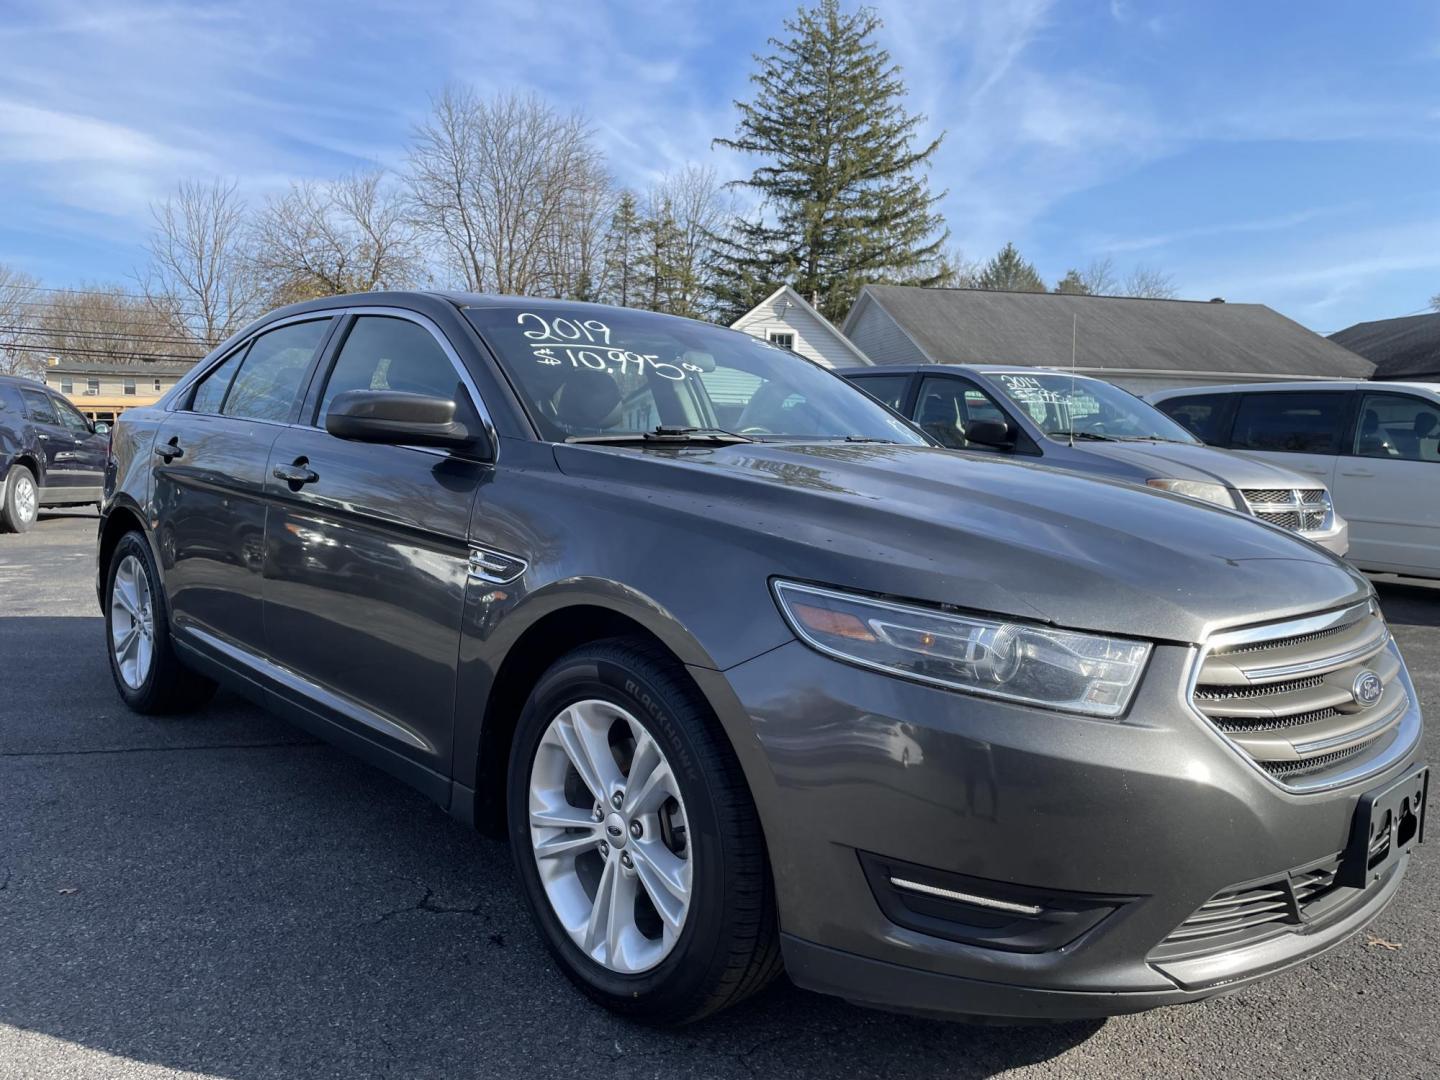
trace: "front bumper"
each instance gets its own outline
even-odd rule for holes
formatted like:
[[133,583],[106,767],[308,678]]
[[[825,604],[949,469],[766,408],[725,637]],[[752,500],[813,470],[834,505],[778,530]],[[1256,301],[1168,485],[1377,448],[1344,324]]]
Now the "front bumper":
[[1322,532],[1309,532],[1300,534],[1338,556],[1344,557],[1349,551],[1349,537],[1348,522],[1336,515],[1336,524],[1329,530]]
[[[1129,716],[1116,722],[1071,716],[958,694],[872,673],[820,656],[796,641],[721,674],[694,672],[718,707],[750,779],[772,860],[789,974],[799,985],[872,1005],[919,1011],[1035,1018],[1107,1015],[1210,997],[1302,961],[1346,939],[1382,910],[1398,887],[1405,864],[1314,922],[1286,928],[1227,952],[1177,960],[1155,955],[1161,943],[1205,902],[1227,888],[1328,858],[1345,849],[1359,795],[1400,775],[1418,760],[1418,744],[1390,768],[1349,789],[1295,796],[1264,777],[1189,708],[1181,695],[1194,652],[1175,646],[1158,646]],[[934,869],[937,875],[993,882],[1024,900],[1027,893],[1106,898],[1114,909],[1060,945],[1000,947],[900,924],[888,915],[862,864],[862,854]]]

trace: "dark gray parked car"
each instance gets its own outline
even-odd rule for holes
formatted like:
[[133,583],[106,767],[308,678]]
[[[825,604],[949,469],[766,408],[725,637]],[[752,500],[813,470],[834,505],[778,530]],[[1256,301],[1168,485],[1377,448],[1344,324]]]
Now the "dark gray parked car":
[[1205,998],[1297,963],[1347,938],[1392,900],[1420,831],[1425,786],[1417,697],[1366,580],[1314,544],[1185,498],[942,449],[842,379],[768,343],[683,319],[567,302],[434,294],[368,294],[283,308],[220,347],[157,406],[129,411],[115,429],[99,543],[99,584],[116,687],[130,706],[149,713],[196,707],[220,681],[417,786],[457,817],[508,837],[541,934],[570,978],[607,1006],[656,1020],[691,1020],[757,990],[784,967],[797,984],[869,1004],[930,1012],[1027,1018],[1110,1014]]

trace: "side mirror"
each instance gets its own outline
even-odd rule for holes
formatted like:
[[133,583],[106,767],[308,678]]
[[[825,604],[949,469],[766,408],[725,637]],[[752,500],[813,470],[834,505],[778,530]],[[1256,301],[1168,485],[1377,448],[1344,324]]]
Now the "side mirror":
[[455,419],[456,402],[451,398],[387,390],[353,390],[338,394],[331,402],[325,421],[326,431],[337,437],[353,441],[394,445],[429,446],[471,450],[483,460],[489,460],[493,453],[488,438],[478,426],[473,431],[464,423]]
[[107,434],[110,430],[110,425],[105,422],[97,422],[93,424],[91,429],[94,434],[100,435]]
[[1015,443],[1015,433],[1007,422],[1000,420],[985,419],[971,421],[965,428],[965,439],[970,443],[1000,449],[1011,449]]

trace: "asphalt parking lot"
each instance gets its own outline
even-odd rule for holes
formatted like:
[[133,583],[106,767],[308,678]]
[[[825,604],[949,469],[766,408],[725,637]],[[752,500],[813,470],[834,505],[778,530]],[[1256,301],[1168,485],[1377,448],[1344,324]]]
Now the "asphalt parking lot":
[[[1397,902],[1367,931],[1317,962],[1226,998],[1134,1017],[1041,1028],[977,1028],[876,1013],[780,985],[723,1016],[680,1031],[655,1031],[617,1020],[580,997],[548,962],[521,905],[505,847],[468,832],[401,784],[225,694],[193,718],[154,720],[128,714],[112,688],[92,583],[93,514],[46,515],[32,533],[0,540],[0,1078],[97,1077],[607,1077],[1106,1077],[1127,1076],[1440,1077],[1440,869],[1436,843],[1420,850]],[[1382,600],[1429,714],[1440,717],[1440,587],[1381,582]]]

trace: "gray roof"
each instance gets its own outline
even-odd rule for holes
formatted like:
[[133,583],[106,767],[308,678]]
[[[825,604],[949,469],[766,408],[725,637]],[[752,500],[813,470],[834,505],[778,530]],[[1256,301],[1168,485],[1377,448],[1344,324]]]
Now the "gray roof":
[[124,377],[128,376],[151,377],[158,375],[183,375],[191,370],[198,360],[164,361],[138,361],[131,363],[97,360],[61,360],[46,367],[44,371],[75,375],[99,375]]
[[1331,335],[1329,339],[1376,363],[1375,379],[1396,380],[1419,377],[1440,378],[1440,313],[1395,318],[1359,323]]
[[863,306],[870,301],[883,308],[929,362],[990,363],[1067,367],[1071,364],[1072,320],[1076,331],[1076,366],[1093,371],[1212,373],[1270,377],[1370,378],[1372,363],[1261,304],[1165,300],[1040,293],[866,285],[843,326],[848,335]]

